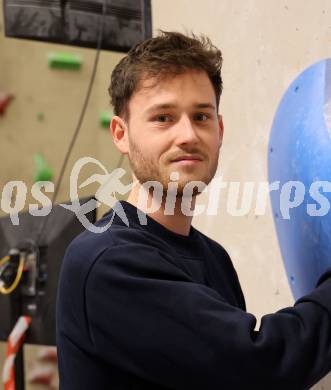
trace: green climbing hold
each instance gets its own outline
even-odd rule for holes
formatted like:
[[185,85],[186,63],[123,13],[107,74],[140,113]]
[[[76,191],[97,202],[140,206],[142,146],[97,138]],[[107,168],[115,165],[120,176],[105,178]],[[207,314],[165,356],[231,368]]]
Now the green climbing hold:
[[44,158],[42,154],[38,153],[33,156],[35,167],[35,174],[34,176],[35,182],[42,181],[52,181],[53,177],[53,171]]
[[105,128],[109,128],[110,123],[113,116],[114,115],[112,111],[104,111],[100,113],[100,122],[101,126]]
[[76,70],[80,69],[82,62],[82,58],[74,54],[68,53],[57,53],[53,52],[48,54],[48,64],[50,68],[54,68],[67,69]]

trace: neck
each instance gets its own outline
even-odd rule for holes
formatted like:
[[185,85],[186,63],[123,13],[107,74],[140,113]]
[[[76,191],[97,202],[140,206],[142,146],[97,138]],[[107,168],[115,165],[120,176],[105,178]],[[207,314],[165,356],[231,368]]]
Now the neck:
[[183,213],[182,208],[182,204],[186,203],[186,209],[192,209],[192,213],[194,209],[196,197],[194,195],[192,198],[188,199],[178,196],[179,197],[173,197],[172,203],[163,195],[162,200],[158,202],[152,192],[147,192],[138,182],[133,187],[128,197],[127,201],[142,211],[169,230],[175,233],[187,236],[189,235],[192,219],[192,215],[187,215],[187,212]]

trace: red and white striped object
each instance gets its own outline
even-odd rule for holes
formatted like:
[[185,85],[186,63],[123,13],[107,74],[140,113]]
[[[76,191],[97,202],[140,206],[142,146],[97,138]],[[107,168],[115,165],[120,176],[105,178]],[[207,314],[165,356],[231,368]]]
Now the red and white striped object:
[[21,316],[16,323],[12,331],[9,336],[8,340],[6,356],[5,362],[3,367],[2,378],[5,390],[15,390],[15,380],[14,363],[16,355],[20,348],[23,342],[24,336],[31,322],[31,317],[25,316]]

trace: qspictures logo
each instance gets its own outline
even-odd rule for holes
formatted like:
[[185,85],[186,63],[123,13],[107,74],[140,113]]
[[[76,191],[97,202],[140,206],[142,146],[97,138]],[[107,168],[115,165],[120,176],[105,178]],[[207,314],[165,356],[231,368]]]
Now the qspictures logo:
[[[300,206],[304,207],[306,213],[312,217],[322,217],[328,214],[330,210],[330,199],[324,194],[331,193],[331,181],[314,181],[308,186],[299,181],[289,181],[282,184],[278,181],[270,183],[266,182],[225,182],[222,177],[215,177],[208,186],[200,181],[189,181],[184,187],[180,205],[182,213],[187,216],[194,216],[204,214],[210,216],[215,216],[224,211],[232,216],[244,216],[252,212],[259,217],[266,214],[270,191],[275,191],[279,196],[279,203],[280,217],[287,220],[291,218],[291,211]],[[94,233],[101,233],[107,230],[113,222],[114,216],[117,214],[125,224],[130,225],[121,203],[116,201],[118,195],[127,195],[137,183],[124,184],[122,180],[126,172],[123,168],[117,168],[110,172],[105,167],[99,160],[91,157],[84,157],[76,161],[70,174],[69,192],[70,204],[60,204],[60,206],[74,213],[84,227],[86,229]],[[180,172],[172,172],[166,189],[159,181],[148,181],[139,185],[138,198],[138,218],[142,225],[147,223],[146,214],[156,212],[163,202],[165,215],[174,215],[177,196],[178,182],[180,178]],[[1,209],[10,216],[13,225],[20,225],[19,214],[26,206],[28,187],[23,181],[10,181],[4,185],[1,195]],[[30,189],[32,197],[39,203],[28,205],[28,211],[32,216],[45,217],[51,212],[53,206],[49,194],[54,193],[54,183],[49,181],[42,181],[34,183]],[[85,215],[89,212],[98,208],[102,203],[114,209],[110,220],[105,226],[97,226],[91,223]],[[99,183],[99,187],[95,195],[97,202],[91,200],[81,205],[78,194],[79,189],[95,182]],[[94,164],[101,173],[95,173],[79,185],[79,176],[83,168],[89,164]],[[206,195],[206,203],[192,206],[193,196],[196,189]],[[152,193],[152,202],[147,201]]]

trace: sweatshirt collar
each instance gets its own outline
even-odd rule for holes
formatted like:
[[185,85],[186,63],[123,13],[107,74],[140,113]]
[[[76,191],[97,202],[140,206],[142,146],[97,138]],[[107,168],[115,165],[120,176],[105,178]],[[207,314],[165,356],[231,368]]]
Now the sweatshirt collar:
[[[199,233],[191,224],[189,235],[187,236],[176,233],[170,230],[130,203],[126,201],[122,200],[116,203],[112,209],[116,209],[120,203],[128,219],[130,227],[150,232],[150,233],[158,236],[169,243],[170,245],[182,248],[183,251],[188,253],[193,257],[194,257],[200,253]],[[114,218],[114,223],[124,225],[124,223],[118,215],[116,214]],[[140,222],[145,220],[146,224]],[[192,253],[196,255],[192,256]]]

